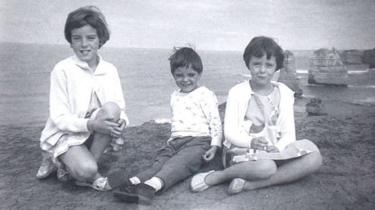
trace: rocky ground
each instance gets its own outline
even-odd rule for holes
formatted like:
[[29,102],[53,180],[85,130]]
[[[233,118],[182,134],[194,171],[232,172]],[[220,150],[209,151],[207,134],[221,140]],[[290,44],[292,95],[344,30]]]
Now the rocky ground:
[[[190,179],[179,184],[163,194],[156,197],[152,205],[148,206],[121,203],[112,196],[111,192],[98,192],[88,188],[78,187],[71,183],[61,183],[53,176],[41,181],[36,179],[35,175],[41,159],[38,141],[42,127],[30,125],[17,127],[6,126],[0,127],[0,209],[375,209],[375,107],[371,106],[334,102],[324,102],[327,115],[317,116],[308,116],[304,111],[305,98],[297,100],[296,117],[297,137],[312,139],[320,148],[325,161],[318,173],[294,183],[241,193],[230,197],[226,192],[227,184],[213,187],[202,193],[191,193],[188,188]],[[151,162],[156,150],[164,143],[169,134],[170,125],[147,122],[140,126],[128,128],[125,134],[126,143],[123,150],[118,152],[105,154],[100,162],[100,170],[104,175],[119,169],[124,169],[127,173],[132,174],[145,169]],[[220,160],[218,158],[204,169],[220,167]]]

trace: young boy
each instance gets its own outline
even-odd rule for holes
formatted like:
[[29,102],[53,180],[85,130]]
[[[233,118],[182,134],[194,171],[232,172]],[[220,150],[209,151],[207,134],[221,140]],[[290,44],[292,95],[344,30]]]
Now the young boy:
[[132,177],[114,191],[114,195],[125,202],[134,203],[150,204],[156,192],[166,190],[181,181],[193,175],[201,168],[203,161],[209,161],[213,159],[217,150],[221,146],[222,136],[222,127],[218,110],[218,104],[217,99],[214,93],[205,87],[199,87],[198,82],[202,73],[203,68],[201,58],[193,49],[184,47],[179,49],[169,58],[170,62],[171,72],[179,89],[172,93],[170,103],[172,111],[171,135],[165,146],[158,151],[154,162],[152,166]]

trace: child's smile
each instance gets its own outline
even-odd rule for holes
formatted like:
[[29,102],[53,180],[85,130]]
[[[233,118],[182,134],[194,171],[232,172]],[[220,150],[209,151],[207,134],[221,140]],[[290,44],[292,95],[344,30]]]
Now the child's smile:
[[200,78],[200,74],[192,68],[191,67],[187,67],[181,66],[183,67],[179,67],[173,72],[173,76],[177,85],[181,90],[181,92],[188,93],[194,90],[198,87],[198,82]]
[[78,58],[82,61],[86,62],[91,66],[96,64],[97,60],[97,51],[99,48],[99,37],[98,37],[96,29],[89,25],[86,25],[79,28],[73,29],[71,32],[71,46],[74,52]]

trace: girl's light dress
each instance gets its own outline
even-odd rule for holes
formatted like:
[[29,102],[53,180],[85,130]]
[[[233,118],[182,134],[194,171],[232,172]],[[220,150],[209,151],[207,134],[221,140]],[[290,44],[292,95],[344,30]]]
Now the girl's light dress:
[[[232,121],[236,121],[238,127],[229,126],[231,130],[226,127],[226,137],[228,137],[224,143],[224,150],[223,161],[225,166],[245,161],[264,159],[281,160],[289,159],[299,157],[314,151],[319,151],[317,147],[310,141],[305,139],[296,141],[295,134],[293,108],[294,99],[293,92],[281,83],[273,83],[274,87],[273,91],[267,96],[258,95],[253,92],[248,81],[234,87],[230,92],[228,98],[227,105],[225,126]],[[262,150],[258,150],[250,149],[251,139],[262,136],[268,141],[268,145],[275,146],[281,152],[269,152]],[[240,134],[231,134],[234,132],[240,132]],[[233,114],[236,116],[226,116]]]

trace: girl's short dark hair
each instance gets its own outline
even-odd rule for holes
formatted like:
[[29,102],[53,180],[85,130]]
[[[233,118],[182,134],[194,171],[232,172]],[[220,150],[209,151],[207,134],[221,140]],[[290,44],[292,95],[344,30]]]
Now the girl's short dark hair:
[[276,60],[276,71],[281,69],[283,66],[284,56],[282,48],[271,38],[263,36],[257,36],[259,37],[254,37],[249,43],[245,49],[243,56],[243,59],[247,67],[249,68],[249,63],[251,56],[258,57],[262,57],[266,55],[268,60],[272,56],[274,56]]
[[203,65],[200,57],[192,48],[186,47],[176,49],[175,47],[175,51],[169,58],[171,71],[172,73],[173,74],[177,68],[182,67],[190,67],[200,74],[203,70]]
[[66,21],[65,26],[64,32],[66,40],[70,43],[71,43],[71,31],[74,29],[82,27],[86,25],[90,25],[92,27],[96,29],[98,37],[99,37],[99,47],[103,46],[109,39],[110,37],[110,33],[104,16],[99,9],[95,6],[85,6],[79,8],[75,10],[70,13],[69,14]]

